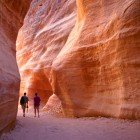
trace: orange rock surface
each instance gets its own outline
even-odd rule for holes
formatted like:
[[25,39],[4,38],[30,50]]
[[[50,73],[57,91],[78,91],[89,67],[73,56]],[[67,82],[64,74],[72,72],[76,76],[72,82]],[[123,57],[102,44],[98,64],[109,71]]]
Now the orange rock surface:
[[19,72],[17,67],[16,58],[16,39],[19,28],[22,26],[24,17],[27,10],[29,8],[30,0],[17,0],[13,1],[9,0],[0,0],[0,133],[9,129],[14,126],[14,123],[16,119],[17,112],[18,96],[20,80]]
[[65,45],[53,63],[52,67],[53,71],[52,72],[54,79],[54,85],[56,93],[62,101],[62,105],[67,116],[75,116],[79,117],[84,116],[111,116],[115,117],[136,119],[140,118],[140,73],[139,69],[140,59],[140,50],[139,46],[140,28],[139,24],[140,18],[140,1],[136,0],[123,0],[125,1],[119,0],[118,1],[112,0],[104,0],[102,1],[98,0],[94,1],[88,0],[77,0],[78,11],[78,15],[76,24],[69,37]]
[[[17,46],[17,59],[22,79],[21,86],[21,91],[27,91],[31,95],[36,91],[40,93],[41,96],[45,97],[44,103],[53,92],[58,96],[61,101],[65,116],[74,116],[78,117],[87,116],[104,116],[134,119],[140,119],[140,73],[139,68],[140,60],[140,51],[139,46],[140,28],[139,24],[140,18],[140,4],[139,0],[101,0],[76,0],[77,6],[77,12],[75,9],[75,1],[43,0],[39,2],[33,2],[29,12],[25,19],[24,25],[21,29],[18,37]],[[75,14],[77,14],[76,23],[75,22]]]
[[39,92],[38,93],[42,100],[42,104],[45,105],[48,99],[53,93],[50,79],[51,79],[50,71],[53,60],[54,60],[63,47],[67,39],[69,34],[73,27],[75,22],[75,16],[76,14],[75,9],[76,5],[74,0],[69,1],[47,0],[44,0],[36,2],[34,0],[31,5],[28,13],[25,19],[23,27],[20,30],[17,40],[17,59],[20,71],[21,77],[21,88],[20,93],[23,94],[23,92],[27,92],[28,96],[32,100],[33,97],[35,92]]

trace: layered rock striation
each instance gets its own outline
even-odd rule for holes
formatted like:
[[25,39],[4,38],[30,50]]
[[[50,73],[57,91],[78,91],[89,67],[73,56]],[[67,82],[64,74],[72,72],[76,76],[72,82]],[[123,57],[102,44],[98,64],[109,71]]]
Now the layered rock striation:
[[77,21],[65,45],[53,63],[52,68],[52,74],[54,77],[54,84],[55,90],[62,102],[62,105],[67,116],[75,116],[79,117],[84,116],[109,116],[124,118],[136,119],[140,118],[140,73],[139,69],[140,59],[140,50],[139,46],[140,28],[139,24],[140,18],[140,2],[137,0],[126,0],[122,1],[108,0],[99,1],[99,0],[94,1],[88,0],[77,0],[78,14]]
[[[44,102],[46,102],[49,96],[53,93],[58,96],[61,102],[63,110],[65,115],[71,117],[96,116],[117,117],[119,118],[140,119],[140,73],[139,69],[140,61],[140,50],[139,46],[140,28],[139,24],[140,18],[140,4],[139,0],[101,0],[76,0],[77,12],[75,9],[75,1],[73,0],[66,1],[52,0],[43,0],[41,1],[33,1],[30,10],[25,19],[24,25],[20,31],[17,42],[17,58],[22,78],[21,87],[22,92],[26,90],[30,95],[35,92],[39,92],[41,96],[45,98]],[[77,13],[76,22],[75,21],[75,16]],[[52,105],[52,100],[50,100]]]
[[75,1],[73,0],[67,1],[49,0],[45,0],[39,1],[33,0],[31,6],[27,15],[26,16],[23,27],[20,29],[19,34],[17,40],[17,59],[20,71],[21,77],[21,88],[20,93],[23,94],[23,92],[27,92],[30,99],[32,100],[33,96],[36,91],[41,97],[43,106],[44,105],[45,105],[48,99],[53,93],[51,83],[51,76],[50,72],[52,64],[52,63],[63,47],[66,42],[69,35],[75,23],[76,7]]
[[14,126],[14,121],[15,123],[17,113],[18,95],[19,90],[20,78],[18,69],[16,61],[16,40],[19,28],[22,26],[24,17],[28,9],[30,4],[30,0],[4,0],[0,0],[0,133],[3,131],[7,130]]

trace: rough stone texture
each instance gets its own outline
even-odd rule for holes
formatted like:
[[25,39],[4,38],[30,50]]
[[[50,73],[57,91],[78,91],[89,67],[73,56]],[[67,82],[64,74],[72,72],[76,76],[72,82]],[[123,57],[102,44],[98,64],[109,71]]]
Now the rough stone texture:
[[16,118],[17,111],[18,97],[20,78],[17,66],[16,59],[16,46],[15,48],[17,34],[19,29],[23,23],[23,19],[28,8],[29,8],[30,0],[0,0],[0,133],[4,131],[8,130],[14,126]]
[[27,92],[30,99],[32,99],[34,95],[35,92],[38,92],[39,96],[41,96],[42,102],[45,106],[45,104],[52,93],[53,94],[51,85],[49,80],[50,80],[51,75],[49,74],[50,72],[51,66],[53,61],[61,50],[65,43],[67,39],[69,34],[73,27],[75,22],[75,14],[76,14],[75,10],[76,4],[74,0],[67,1],[49,0],[45,0],[39,1],[33,0],[31,6],[27,15],[24,22],[25,22],[19,33],[17,40],[17,59],[20,71],[21,77],[21,88],[20,93],[23,94],[23,92]]
[[57,97],[54,93],[53,95],[51,95],[47,103],[43,108],[43,111],[45,111],[52,115],[58,116],[61,117],[59,116],[63,117],[64,115],[61,102],[59,98],[58,99],[58,95]]
[[77,0],[78,12],[78,16],[76,25],[71,33],[67,42],[53,63],[52,68],[53,69],[52,73],[54,77],[55,89],[56,93],[62,101],[62,105],[67,116],[75,116],[79,117],[84,116],[110,116],[124,118],[136,119],[140,118],[140,54],[139,41],[140,33],[140,28],[139,24],[140,18],[140,0],[101,0],[103,1],[97,0]]
[[[139,45],[140,29],[139,25],[140,17],[140,4],[139,0],[83,0],[77,0],[77,19],[74,28],[72,29],[74,22],[75,13],[74,0],[65,1],[53,0],[43,0],[40,2],[33,1],[30,11],[26,17],[25,23],[20,32],[17,43],[17,47],[18,53],[17,57],[22,77],[21,89],[28,91],[28,90],[35,91],[37,87],[39,92],[44,91],[43,95],[46,95],[45,90],[53,91],[61,101],[64,112],[66,116],[74,116],[78,117],[87,116],[107,116],[134,119],[140,119],[140,113],[140,52]],[[50,97],[49,93],[46,97]]]

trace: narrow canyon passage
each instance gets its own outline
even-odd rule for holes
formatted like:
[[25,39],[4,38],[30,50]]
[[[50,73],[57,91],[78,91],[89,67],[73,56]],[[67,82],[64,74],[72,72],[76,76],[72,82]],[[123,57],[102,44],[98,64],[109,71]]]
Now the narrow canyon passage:
[[29,112],[26,117],[22,117],[22,111],[19,109],[18,113],[16,126],[14,130],[9,133],[5,134],[4,133],[0,139],[1,140],[139,140],[140,138],[140,132],[139,134],[140,126],[140,122],[138,121],[121,120],[117,119],[101,118],[83,118],[75,119],[61,118],[57,118],[49,114],[42,112],[41,113],[41,117],[39,118],[34,118],[34,115],[30,109]]
[[[0,140],[54,140],[140,140],[140,59],[140,28],[139,24],[140,18],[140,0],[47,0],[0,0],[0,136]],[[18,111],[18,99],[25,91],[30,100],[29,111],[24,119],[22,116],[21,107]],[[41,118],[35,118],[32,110],[34,93],[38,93],[41,99]],[[53,113],[58,116],[56,117],[50,114]],[[63,116],[66,118],[59,118]]]

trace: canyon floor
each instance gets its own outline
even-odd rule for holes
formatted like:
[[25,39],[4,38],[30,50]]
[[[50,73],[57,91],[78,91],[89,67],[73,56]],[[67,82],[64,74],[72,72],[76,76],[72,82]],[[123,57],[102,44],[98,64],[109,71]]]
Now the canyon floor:
[[75,119],[61,118],[57,118],[49,114],[42,112],[41,113],[40,118],[34,118],[34,116],[33,112],[29,110],[30,111],[26,114],[26,118],[22,117],[22,113],[19,109],[17,119],[17,123],[15,129],[9,133],[3,134],[0,140],[140,140],[140,121],[132,121],[116,119],[98,117],[100,118],[81,118]]

